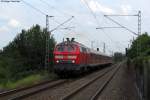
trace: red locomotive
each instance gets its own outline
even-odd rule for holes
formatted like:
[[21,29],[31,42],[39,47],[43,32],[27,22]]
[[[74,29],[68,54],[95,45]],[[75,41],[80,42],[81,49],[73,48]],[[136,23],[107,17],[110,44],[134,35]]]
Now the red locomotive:
[[85,70],[94,68],[100,65],[112,64],[112,58],[108,56],[97,51],[92,50],[88,48],[82,44],[75,41],[73,37],[70,41],[68,37],[67,39],[68,40],[61,43],[57,44],[54,50],[54,63],[55,61],[54,69],[57,74],[61,75],[63,72],[63,74],[73,72],[80,72],[85,71]]

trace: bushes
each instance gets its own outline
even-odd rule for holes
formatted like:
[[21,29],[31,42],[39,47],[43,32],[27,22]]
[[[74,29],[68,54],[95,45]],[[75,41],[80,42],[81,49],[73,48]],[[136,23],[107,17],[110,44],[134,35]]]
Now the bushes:
[[133,60],[133,62],[135,69],[136,79],[136,83],[138,87],[140,92],[141,92],[142,95],[145,100],[150,100],[150,96],[147,94],[150,93],[150,57],[149,56],[145,57],[147,56],[143,57],[139,57]]
[[10,81],[3,83],[0,84],[0,88],[10,89],[18,87],[20,87],[25,86],[23,87],[31,85],[36,84],[40,81],[42,81],[46,79],[52,79],[56,78],[56,75],[54,73],[50,74],[49,75],[46,71],[43,75],[42,73],[37,74],[29,75],[19,80],[15,81]]
[[[0,83],[5,83],[15,81],[23,78],[27,76],[44,70],[45,54],[46,49],[45,44],[46,38],[46,34],[49,34],[44,30],[46,29],[40,29],[42,28],[38,25],[36,25],[27,30],[22,30],[22,32],[17,35],[14,40],[7,45],[7,46],[3,48],[3,52],[1,49],[0,54]],[[53,58],[53,51],[55,44],[56,43],[54,38],[52,37],[51,36],[49,44],[50,46],[50,56],[52,60]],[[53,63],[51,59],[51,67],[48,69],[51,69]]]
[[25,70],[27,70],[27,67],[25,67],[23,61],[22,63],[21,59],[17,59],[12,57],[3,57],[2,59],[1,57],[0,66],[0,82],[4,82],[16,80],[22,78],[24,75],[25,77]]
[[[135,58],[142,55],[142,56],[146,56],[150,55],[150,35],[149,37],[148,33],[145,32],[145,33],[137,37],[136,40],[133,41],[131,46],[127,51],[127,56],[133,59],[134,58]],[[138,54],[136,53],[139,52]]]

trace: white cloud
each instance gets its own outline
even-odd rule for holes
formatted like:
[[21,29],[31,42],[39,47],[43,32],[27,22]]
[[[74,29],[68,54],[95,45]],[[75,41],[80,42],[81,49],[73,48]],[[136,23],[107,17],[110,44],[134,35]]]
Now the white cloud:
[[91,26],[95,26],[95,23],[91,21],[87,21],[87,25]]
[[[101,12],[109,14],[112,14],[116,12],[112,9],[99,3],[99,2],[92,0],[88,1],[86,0],[89,6],[92,10],[94,12]],[[85,3],[84,0],[80,0],[84,3]]]
[[133,8],[129,5],[122,5],[121,8],[123,14],[129,14],[129,13],[132,9]]
[[4,33],[9,31],[8,27],[7,26],[3,26],[1,27],[0,28],[0,33]]
[[20,26],[20,22],[14,19],[10,19],[8,23],[8,25],[14,28],[16,28]]
[[97,2],[93,1],[91,1],[89,2],[89,6],[94,12],[98,12],[99,10],[97,6]]

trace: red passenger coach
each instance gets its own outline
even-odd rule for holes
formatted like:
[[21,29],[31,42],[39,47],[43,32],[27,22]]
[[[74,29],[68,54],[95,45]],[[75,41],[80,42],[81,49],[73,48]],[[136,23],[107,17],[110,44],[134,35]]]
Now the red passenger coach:
[[63,42],[56,45],[56,46],[54,50],[54,63],[55,61],[54,69],[56,73],[60,75],[61,74],[67,73],[66,74],[70,72],[72,73],[73,72],[81,72],[86,70],[89,69],[96,67],[96,66],[110,64],[112,63],[112,58],[101,53],[97,51],[92,50],[88,48],[80,43],[74,41],[74,38],[71,39],[73,40],[69,40],[69,38],[66,39],[68,40]]

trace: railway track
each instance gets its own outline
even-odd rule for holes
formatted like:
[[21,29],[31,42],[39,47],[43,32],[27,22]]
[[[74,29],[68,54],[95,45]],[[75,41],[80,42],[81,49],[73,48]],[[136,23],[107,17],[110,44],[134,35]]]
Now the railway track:
[[120,69],[121,64],[121,62],[118,66],[112,73],[108,78],[102,85],[95,94],[95,95],[92,96],[90,100],[97,100],[99,95],[102,93],[105,88],[109,83],[115,75],[118,70]]
[[45,90],[59,85],[64,83],[68,81],[66,80],[49,80],[51,81],[46,81],[32,86],[20,88],[19,89],[15,89],[3,92],[0,93],[0,100],[19,100],[25,97],[28,97],[29,96]]
[[[58,80],[46,82],[42,84],[42,83],[35,86],[30,86],[32,87],[25,88],[18,90],[13,90],[3,93],[0,94],[0,100],[68,100],[72,99],[77,100],[95,100],[97,97],[99,95],[109,82],[115,73],[119,68],[114,65],[112,67],[108,67],[80,78],[68,80]],[[93,92],[92,96],[88,95],[87,97],[84,93],[86,93],[86,91],[90,91],[90,88],[93,88],[93,85],[91,85],[99,82],[97,81],[99,81],[103,82],[98,85],[102,87],[100,87],[94,92]],[[84,98],[85,96],[87,98]],[[82,96],[83,98],[81,98]],[[110,73],[112,74],[109,74]],[[91,91],[92,93],[92,90]],[[91,97],[88,97],[89,96]]]
[[66,95],[61,99],[64,100],[97,100],[97,98],[111,80],[120,67],[120,63],[116,68],[112,68],[104,72],[100,75],[96,76],[95,78],[88,82],[89,83],[84,84],[70,93]]
[[[98,71],[85,76],[72,81],[73,82],[66,82],[65,84],[58,86],[54,88],[49,89],[40,93],[38,93],[29,97],[22,99],[25,100],[57,100],[68,99],[64,97],[66,97],[66,95],[67,95],[74,92],[74,90],[75,90],[79,89],[78,91],[80,90],[79,88],[85,84],[89,84],[89,86],[91,82],[95,80],[95,81],[99,78],[103,76],[105,74],[112,70],[115,66],[113,67],[109,67],[102,69]],[[77,100],[79,99],[74,99]]]

